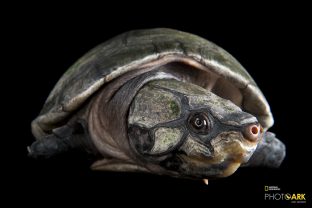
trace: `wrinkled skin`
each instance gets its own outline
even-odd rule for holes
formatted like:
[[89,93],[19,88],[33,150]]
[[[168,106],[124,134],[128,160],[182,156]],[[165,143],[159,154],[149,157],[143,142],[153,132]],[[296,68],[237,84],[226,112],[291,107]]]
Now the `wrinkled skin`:
[[[147,172],[157,174],[164,174],[177,177],[198,178],[206,178],[225,177],[234,173],[239,166],[246,163],[255,151],[259,142],[264,135],[256,117],[244,111],[229,100],[224,99],[201,87],[184,81],[172,74],[161,72],[144,73],[139,76],[129,75],[130,79],[126,80],[122,77],[113,82],[109,83],[91,99],[89,103],[72,117],[65,126],[55,129],[51,135],[46,138],[36,142],[29,148],[30,155],[34,157],[50,157],[72,149],[78,149],[96,156],[92,168],[96,170]],[[279,165],[284,155],[275,163]]]

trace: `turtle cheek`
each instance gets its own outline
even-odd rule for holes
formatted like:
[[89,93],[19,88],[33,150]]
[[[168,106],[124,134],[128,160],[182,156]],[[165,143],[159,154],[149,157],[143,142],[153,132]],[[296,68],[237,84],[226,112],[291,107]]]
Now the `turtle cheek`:
[[152,131],[135,125],[131,125],[128,129],[130,142],[134,148],[138,153],[142,155],[153,156],[161,156],[165,155],[176,148],[176,147],[180,142],[183,136],[183,128],[159,127]]
[[128,130],[129,142],[133,149],[140,154],[143,154],[149,151],[153,145],[154,142],[152,138],[149,134],[149,130],[136,125],[132,125],[128,127]]
[[155,155],[161,154],[165,154],[176,148],[175,147],[180,143],[180,142],[183,136],[183,129],[179,128],[159,127],[154,132],[153,137],[154,143],[152,149],[150,150],[150,154]]

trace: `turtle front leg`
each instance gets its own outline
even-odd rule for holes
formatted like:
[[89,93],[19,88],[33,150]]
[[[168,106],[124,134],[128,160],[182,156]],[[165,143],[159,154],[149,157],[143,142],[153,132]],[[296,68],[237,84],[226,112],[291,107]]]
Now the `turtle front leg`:
[[45,137],[34,142],[29,146],[27,148],[29,156],[35,158],[40,158],[44,159],[49,158],[74,150],[78,150],[78,152],[83,152],[88,154],[97,155],[98,153],[96,149],[88,135],[87,129],[85,126],[84,122],[80,121],[71,126],[65,125],[59,128],[54,129],[50,135],[45,136]]
[[253,167],[258,166],[274,168],[278,168],[281,164],[285,157],[286,153],[286,148],[283,142],[276,138],[274,133],[270,132],[265,132],[263,138],[259,143],[254,153],[247,163],[242,166],[244,166]]

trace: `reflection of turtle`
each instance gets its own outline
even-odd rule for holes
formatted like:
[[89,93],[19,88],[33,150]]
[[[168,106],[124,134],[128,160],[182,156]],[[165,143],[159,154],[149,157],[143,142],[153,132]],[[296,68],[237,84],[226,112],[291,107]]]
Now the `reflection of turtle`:
[[[228,53],[214,44],[195,35],[169,29],[150,29],[133,31],[122,34],[96,47],[76,62],[61,78],[49,96],[40,114],[32,123],[32,131],[37,140],[29,148],[29,156],[46,158],[73,149],[80,149],[96,156],[97,160],[92,165],[92,169],[118,171],[141,171],[180,177],[201,178],[222,177],[230,175],[242,164],[278,167],[285,156],[285,147],[273,134],[265,131],[274,123],[267,101],[251,77],[239,63]],[[257,152],[249,159],[257,147]]]

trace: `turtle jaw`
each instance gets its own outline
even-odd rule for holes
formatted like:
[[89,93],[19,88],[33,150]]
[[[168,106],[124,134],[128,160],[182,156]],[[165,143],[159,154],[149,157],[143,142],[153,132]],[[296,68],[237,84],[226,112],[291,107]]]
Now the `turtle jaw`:
[[218,136],[211,140],[211,146],[213,151],[211,156],[185,155],[181,155],[179,156],[182,162],[178,172],[180,172],[187,177],[200,178],[217,178],[226,177],[231,175],[239,168],[241,164],[246,163],[252,155],[256,149],[258,141],[251,141],[245,138],[241,132],[235,131],[225,132],[218,135]]
[[214,157],[212,162],[215,163],[220,164],[221,167],[223,167],[219,177],[225,177],[230,175],[234,173],[240,165],[247,162],[250,158],[256,149],[258,142],[258,140],[251,141],[249,138],[244,137],[242,133],[238,132],[226,132],[221,134],[211,141],[211,143],[214,149]]

